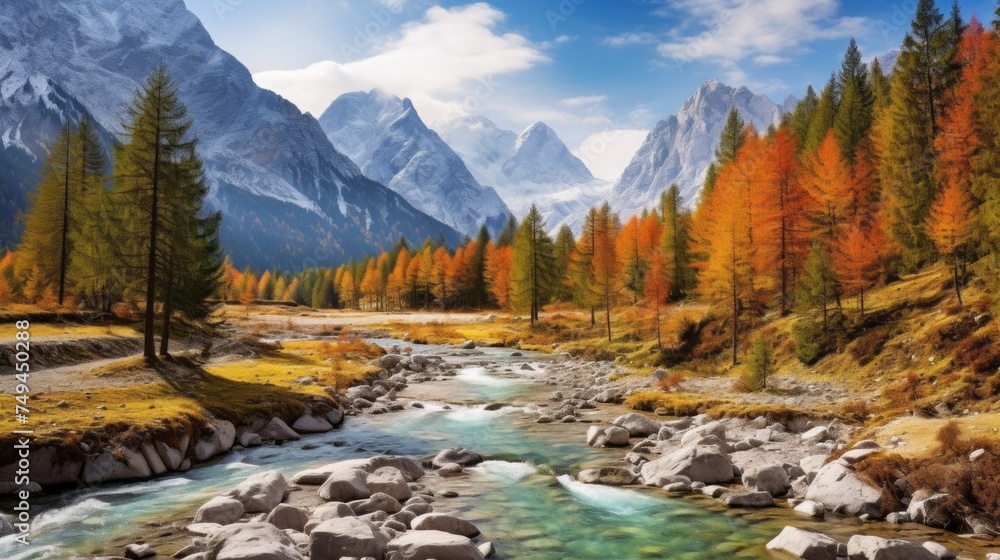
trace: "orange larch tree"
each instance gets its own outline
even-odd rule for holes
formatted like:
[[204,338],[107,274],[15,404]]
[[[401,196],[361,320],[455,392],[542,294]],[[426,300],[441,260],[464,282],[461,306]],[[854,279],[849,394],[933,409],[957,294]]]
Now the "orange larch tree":
[[593,269],[593,283],[591,289],[596,299],[602,303],[605,311],[606,327],[608,340],[612,341],[611,316],[611,309],[616,303],[621,272],[621,260],[617,250],[617,238],[621,229],[618,216],[612,212],[609,205],[605,203],[598,212],[598,218],[595,224],[593,252],[591,259],[591,265]]
[[649,261],[644,258],[640,251],[640,221],[638,216],[632,216],[621,229],[616,241],[616,251],[619,256],[623,283],[625,288],[632,294],[633,304],[637,304],[639,296],[643,288],[643,278]]
[[866,221],[859,218],[843,228],[840,232],[831,255],[835,275],[841,291],[848,296],[854,296],[858,298],[861,317],[865,312],[865,295],[878,281],[882,273],[883,263],[888,254],[891,242],[885,229],[884,221],[879,214],[873,219]]
[[649,267],[644,278],[644,295],[648,304],[653,305],[655,326],[657,341],[657,349],[662,351],[661,313],[662,306],[668,301],[671,289],[670,282],[670,274],[667,268],[667,259],[661,250],[654,250],[650,256]]
[[513,253],[510,244],[498,248],[490,240],[486,247],[485,277],[489,291],[499,306],[503,309],[509,309],[511,304],[511,275],[513,267]]
[[927,224],[927,233],[939,252],[946,256],[952,265],[953,279],[959,306],[963,305],[961,293],[961,286],[964,278],[970,233],[975,216],[970,195],[966,189],[954,182],[949,182],[935,200]]
[[851,177],[849,169],[842,158],[841,151],[832,131],[829,131],[815,153],[809,157],[808,170],[804,185],[814,202],[813,217],[818,230],[823,232],[827,242],[831,243],[836,239],[838,226],[846,219],[851,202]]

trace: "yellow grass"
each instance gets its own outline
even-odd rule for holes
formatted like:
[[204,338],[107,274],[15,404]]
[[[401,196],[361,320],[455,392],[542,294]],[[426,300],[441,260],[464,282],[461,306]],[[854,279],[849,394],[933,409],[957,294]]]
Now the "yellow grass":
[[986,439],[1000,440],[1000,413],[993,413],[952,419],[909,417],[897,419],[867,432],[864,437],[876,440],[884,446],[892,436],[898,436],[907,444],[893,450],[902,456],[912,458],[933,456],[938,450],[937,434],[946,423],[953,421],[959,425],[963,440]]
[[[134,326],[108,323],[104,324],[56,323],[40,323],[36,322],[31,324],[29,331],[33,338],[71,339],[94,338],[110,336],[136,338],[141,336],[141,332],[137,330]],[[14,323],[9,321],[0,328],[0,339],[13,339],[15,332]]]

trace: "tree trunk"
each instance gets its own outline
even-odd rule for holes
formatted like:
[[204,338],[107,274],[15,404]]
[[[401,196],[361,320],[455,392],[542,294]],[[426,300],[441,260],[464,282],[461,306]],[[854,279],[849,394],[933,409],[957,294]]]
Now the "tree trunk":
[[154,338],[155,288],[156,284],[156,250],[158,230],[158,205],[160,142],[160,130],[158,122],[155,134],[155,143],[152,178],[152,192],[149,251],[147,267],[147,275],[146,298],[144,330],[144,356],[148,364],[154,364],[157,359]]
[[954,260],[954,265],[953,269],[954,273],[954,282],[956,294],[958,300],[959,308],[963,307],[963,303],[962,299],[961,290],[959,268],[959,260],[956,254],[953,260]]
[[171,260],[171,267],[167,271],[167,283],[164,296],[163,313],[161,330],[160,351],[160,356],[164,358],[168,357],[169,353],[169,343],[172,314],[172,306],[171,302],[172,296],[172,289],[174,276],[174,272],[172,268],[172,258]]
[[67,260],[68,215],[69,216],[70,153],[71,141],[67,138],[66,146],[64,187],[63,214],[61,237],[61,255],[59,279],[58,303],[61,307],[64,302]]

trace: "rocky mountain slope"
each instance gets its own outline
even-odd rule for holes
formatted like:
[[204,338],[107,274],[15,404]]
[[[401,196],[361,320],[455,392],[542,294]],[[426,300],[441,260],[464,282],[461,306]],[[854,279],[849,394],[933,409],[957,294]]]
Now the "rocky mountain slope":
[[[177,84],[193,121],[211,190],[209,206],[223,211],[222,242],[238,265],[291,268],[332,263],[385,250],[402,235],[417,243],[429,235],[457,243],[461,236],[450,227],[422,213],[391,190],[364,176],[359,168],[331,145],[315,119],[278,95],[255,85],[247,68],[215,44],[197,18],[186,9],[182,0],[119,2],[112,0],[89,0],[85,2],[24,0],[0,4],[0,81],[17,90],[34,75],[44,75],[54,96],[71,96],[107,130],[118,131],[124,106],[155,67],[163,64]],[[4,150],[21,152],[5,158],[19,162],[16,177],[5,171],[0,177],[0,200],[11,207],[23,208],[23,195],[37,166],[37,145],[57,119],[70,119],[81,109],[72,103],[24,104],[11,99],[6,85],[2,99]]]
[[472,237],[485,224],[494,235],[502,228],[511,212],[494,190],[479,184],[458,155],[433,131],[426,126],[408,99],[401,99],[378,89],[367,92],[353,92],[340,95],[319,118],[319,123],[334,146],[358,164],[365,175],[387,186],[412,203],[415,207]]

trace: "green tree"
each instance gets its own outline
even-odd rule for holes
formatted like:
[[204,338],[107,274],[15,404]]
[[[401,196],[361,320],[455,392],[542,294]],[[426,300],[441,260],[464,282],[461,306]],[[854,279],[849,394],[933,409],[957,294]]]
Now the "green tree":
[[951,86],[955,83],[959,68],[955,61],[957,39],[954,35],[960,24],[945,19],[932,0],[919,0],[911,31],[905,37],[895,71],[892,75],[889,104],[886,110],[882,141],[883,151],[881,171],[891,235],[902,248],[903,263],[911,271],[927,261],[933,256],[933,247],[925,233],[924,228],[936,191],[934,139],[938,133]]
[[694,270],[691,266],[690,244],[691,240],[690,227],[690,213],[683,209],[680,191],[677,185],[673,184],[661,197],[661,213],[664,230],[663,244],[666,268],[670,279],[670,298],[676,301],[686,296],[690,287],[694,285]]
[[59,306],[64,303],[68,286],[76,282],[75,270],[71,270],[76,250],[81,247],[80,237],[90,227],[90,210],[103,187],[104,174],[106,163],[103,148],[95,131],[87,119],[82,119],[75,132],[65,125],[50,150],[42,168],[41,181],[26,219],[24,235],[19,250],[20,269],[24,271],[30,292],[40,297],[49,287],[55,287]]
[[838,86],[835,74],[831,74],[829,81],[822,91],[810,121],[803,148],[806,153],[814,152],[825,138],[827,133],[833,126],[836,118],[839,101]]
[[532,326],[539,320],[540,309],[550,298],[557,279],[553,242],[546,232],[545,221],[534,204],[517,230],[513,243],[514,261],[512,272],[512,304],[515,310],[529,313]]
[[[200,232],[196,226],[206,190],[202,181],[201,163],[195,154],[196,140],[189,134],[192,123],[179,99],[177,88],[163,67],[156,69],[139,89],[126,109],[126,118],[122,124],[123,142],[115,151],[114,204],[120,215],[128,245],[119,249],[130,263],[132,283],[145,300],[144,323],[144,355],[149,364],[156,361],[154,334],[157,303],[162,304],[167,317],[172,315],[174,307],[189,290],[180,288],[181,282],[215,282],[210,278],[180,277],[197,271],[193,265],[180,268],[196,258],[185,252],[194,250],[196,243],[187,239],[202,239],[206,248],[214,234],[210,225],[205,222]],[[161,347],[161,353],[166,353],[169,335],[166,331],[167,339]]]
[[495,243],[497,247],[508,246],[513,244],[515,234],[518,228],[518,224],[517,220],[514,216],[510,216],[502,229],[498,235]]
[[556,278],[553,293],[553,299],[562,302],[567,302],[573,300],[573,291],[570,279],[570,272],[573,254],[576,248],[576,241],[572,231],[569,226],[565,224],[558,230],[554,244],[554,263]]
[[816,111],[819,104],[819,98],[811,85],[807,89],[805,96],[799,101],[791,117],[791,126],[796,138],[797,144],[801,149],[806,143],[810,126]]
[[856,41],[852,38],[847,50],[838,79],[841,95],[834,121],[834,133],[845,160],[853,164],[855,154],[861,141],[867,137],[873,122],[873,114],[874,98],[868,78],[868,70],[861,57]]
[[748,390],[753,391],[759,391],[767,388],[767,378],[774,372],[775,366],[775,362],[772,348],[767,339],[762,336],[758,336],[754,341],[748,353],[746,365],[748,373],[743,379]]
[[835,297],[836,292],[835,277],[833,271],[831,259],[825,247],[819,242],[814,242],[804,265],[805,273],[796,298],[796,302],[807,309],[817,309],[821,311],[823,330],[827,329],[829,322],[828,318],[830,303]]

